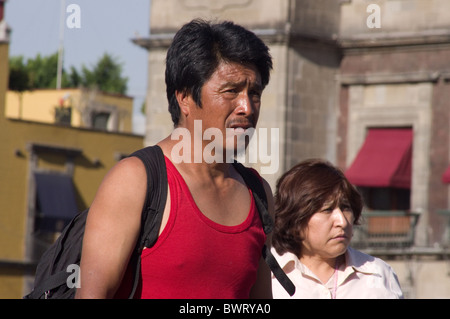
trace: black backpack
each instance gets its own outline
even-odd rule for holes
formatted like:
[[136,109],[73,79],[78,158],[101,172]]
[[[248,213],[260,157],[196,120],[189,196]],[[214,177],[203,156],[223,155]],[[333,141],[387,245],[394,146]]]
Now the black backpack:
[[[23,298],[28,299],[69,299],[74,298],[76,290],[72,281],[75,277],[68,265],[80,265],[82,242],[88,210],[88,208],[73,218],[71,222],[66,226],[57,240],[42,256],[37,266],[33,291]],[[147,174],[147,193],[141,219],[141,231],[135,248],[130,259],[130,265],[134,265],[133,283],[129,298],[133,298],[139,282],[140,272],[140,255],[144,247],[151,247],[157,240],[167,197],[167,179],[164,155],[159,146],[150,146],[137,151],[130,155],[137,157],[144,163]],[[235,161],[234,166],[242,176],[248,186],[252,191],[266,234],[272,231],[273,223],[267,209],[267,203],[264,188],[256,175],[239,163]],[[291,296],[295,291],[295,287],[282,270],[268,248],[264,245],[263,255],[273,273]]]

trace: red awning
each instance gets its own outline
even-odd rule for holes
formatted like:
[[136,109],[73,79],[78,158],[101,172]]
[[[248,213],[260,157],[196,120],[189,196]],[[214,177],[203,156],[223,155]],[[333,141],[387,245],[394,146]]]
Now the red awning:
[[345,174],[351,183],[359,186],[374,187],[386,187],[411,188],[412,147],[413,134],[412,129],[403,129],[391,128],[389,129],[370,129],[364,143],[354,161]]
[[442,176],[442,182],[445,183],[449,184],[450,182],[450,165],[446,170]]

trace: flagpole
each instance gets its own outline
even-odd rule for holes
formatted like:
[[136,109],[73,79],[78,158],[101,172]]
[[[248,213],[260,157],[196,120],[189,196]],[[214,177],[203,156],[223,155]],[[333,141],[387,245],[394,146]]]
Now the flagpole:
[[59,44],[58,55],[57,74],[57,78],[56,89],[61,89],[62,73],[63,64],[64,42],[64,31],[65,27],[64,23],[65,13],[65,0],[61,0],[61,4],[60,23]]

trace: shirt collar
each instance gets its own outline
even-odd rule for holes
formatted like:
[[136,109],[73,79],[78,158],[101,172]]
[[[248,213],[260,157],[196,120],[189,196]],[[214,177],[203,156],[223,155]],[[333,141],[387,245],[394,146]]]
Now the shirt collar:
[[375,258],[369,255],[363,253],[350,247],[349,246],[345,254],[346,260],[347,268],[351,267],[356,271],[366,274],[377,275],[381,276],[381,268],[377,266],[374,262]]
[[[302,264],[300,263],[298,257],[294,254],[290,252],[286,252],[282,255],[281,256],[272,248],[274,255],[278,258],[276,258],[280,266],[285,272],[289,272],[290,271],[292,267],[297,268],[297,267]],[[290,266],[289,263],[293,263]]]
[[[381,269],[372,262],[375,258],[367,255],[350,247],[349,246],[345,254],[346,260],[346,265],[345,269],[340,268],[346,275],[344,276],[345,278],[349,275],[354,272],[358,272],[370,275],[377,275],[381,276]],[[280,256],[274,250],[274,253],[281,268],[287,273],[291,272],[295,268],[300,270],[303,274],[306,272],[304,265],[301,263],[296,255],[290,252],[287,252]]]

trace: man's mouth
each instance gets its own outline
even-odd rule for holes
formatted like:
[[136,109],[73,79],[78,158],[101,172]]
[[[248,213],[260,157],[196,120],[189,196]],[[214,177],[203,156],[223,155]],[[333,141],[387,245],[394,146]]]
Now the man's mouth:
[[236,127],[232,127],[233,130],[234,128],[234,132],[237,133],[245,133],[248,128],[247,127],[243,127],[240,126]]
[[229,125],[229,128],[234,129],[236,133],[237,132],[244,132],[249,129],[254,127],[253,123],[247,121],[245,122],[235,122],[230,124],[232,125]]

